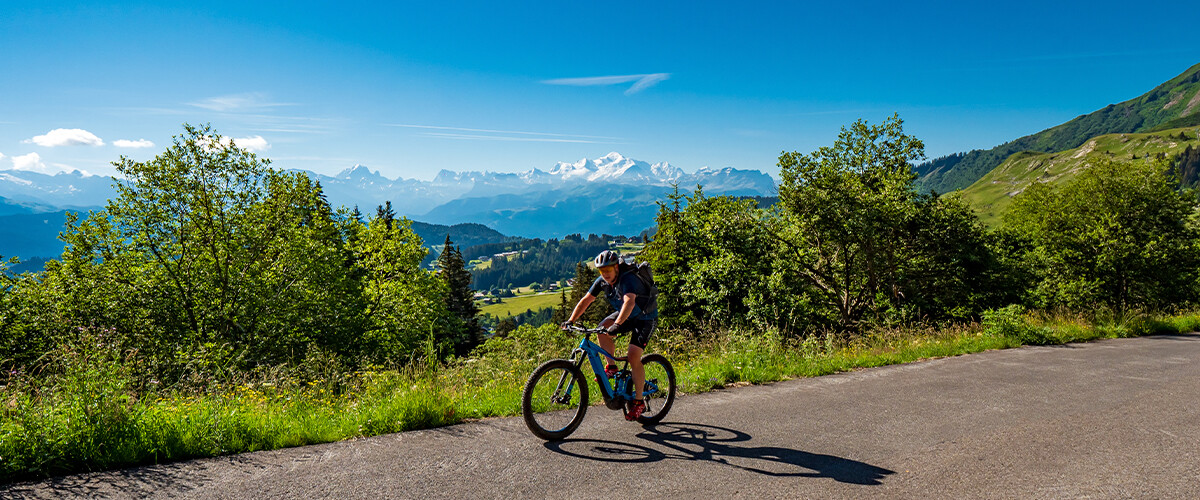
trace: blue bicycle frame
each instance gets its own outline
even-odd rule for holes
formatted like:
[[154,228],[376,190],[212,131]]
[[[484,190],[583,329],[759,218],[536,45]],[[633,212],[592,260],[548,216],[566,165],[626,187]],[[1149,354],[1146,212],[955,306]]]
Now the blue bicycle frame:
[[[572,353],[570,361],[577,366],[582,366],[584,358],[578,357],[582,354],[589,362],[601,389],[601,394],[606,406],[612,409],[622,409],[624,401],[631,400],[635,397],[632,385],[632,380],[627,369],[628,363],[627,357],[615,357],[598,345],[590,340],[590,334],[603,332],[603,329],[587,329],[571,326],[571,330],[585,333],[579,345]],[[616,384],[610,384],[610,379],[605,372],[603,358],[607,358],[616,361],[627,363],[618,374]],[[649,397],[659,391],[656,381],[646,380],[643,389],[643,397]],[[563,395],[568,398],[573,388],[573,380]]]

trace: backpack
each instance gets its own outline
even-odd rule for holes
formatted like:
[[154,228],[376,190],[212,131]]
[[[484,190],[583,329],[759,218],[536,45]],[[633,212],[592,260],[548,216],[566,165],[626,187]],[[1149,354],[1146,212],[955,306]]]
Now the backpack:
[[653,273],[649,263],[645,262],[639,262],[635,264],[629,264],[624,262],[620,262],[619,267],[619,276],[632,271],[639,279],[648,293],[643,295],[639,295],[639,298],[643,297],[647,298],[646,305],[642,309],[644,314],[656,311],[657,303],[658,290],[654,282]]

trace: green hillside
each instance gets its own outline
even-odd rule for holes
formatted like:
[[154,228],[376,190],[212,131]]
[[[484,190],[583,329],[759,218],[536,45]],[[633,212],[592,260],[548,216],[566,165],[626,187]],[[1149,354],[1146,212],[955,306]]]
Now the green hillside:
[[461,223],[450,226],[413,221],[412,229],[423,241],[426,247],[442,246],[448,233],[454,245],[464,248],[476,245],[509,241],[515,239],[504,235],[482,224],[470,223]]
[[[1197,139],[1198,130],[1194,128],[1183,128],[1150,133],[1112,134],[1095,137],[1079,147],[1055,153],[1022,152],[1012,155],[1000,165],[959,193],[974,208],[985,223],[995,226],[1015,195],[1021,192],[1033,181],[1062,183],[1071,178],[1084,168],[1088,159],[1103,155],[1125,162],[1139,162],[1152,161],[1162,155],[1174,159],[1190,146],[1194,150],[1200,149],[1200,139]],[[1194,172],[1188,173],[1185,168],[1185,183],[1191,184],[1196,181]]]
[[527,310],[536,310],[547,307],[555,307],[559,305],[561,301],[561,297],[559,292],[548,292],[507,298],[498,304],[482,305],[480,312],[486,314],[490,314],[499,318],[506,317],[525,312]]
[[1175,128],[1200,125],[1200,63],[1178,76],[1156,87],[1142,96],[1117,104],[1111,104],[1101,109],[1052,128],[1005,143],[988,150],[978,150],[946,156],[917,165],[918,185],[922,191],[932,190],[943,193],[966,188],[1014,154],[1026,151],[1046,153],[1057,152],[1079,147],[1091,138],[1106,134],[1149,132],[1165,127]]

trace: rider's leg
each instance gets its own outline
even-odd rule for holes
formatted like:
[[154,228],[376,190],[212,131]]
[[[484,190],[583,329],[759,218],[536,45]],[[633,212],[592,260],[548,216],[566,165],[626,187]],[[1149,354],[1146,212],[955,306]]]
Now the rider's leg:
[[641,362],[641,358],[657,323],[655,320],[643,321],[633,322],[627,358],[631,368],[635,391],[635,399],[642,400],[643,396],[642,392],[645,382],[645,377],[644,368]]
[[645,380],[645,375],[643,366],[641,360],[644,350],[636,345],[631,344],[628,346],[627,357],[634,384],[635,399],[639,400],[643,399],[642,391]]

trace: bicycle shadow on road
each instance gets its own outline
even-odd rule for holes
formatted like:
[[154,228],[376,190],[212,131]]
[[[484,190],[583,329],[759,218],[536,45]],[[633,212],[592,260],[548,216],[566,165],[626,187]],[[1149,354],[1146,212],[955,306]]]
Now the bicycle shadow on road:
[[605,440],[579,439],[545,443],[546,448],[557,453],[596,461],[640,463],[672,459],[713,462],[760,474],[778,477],[800,477],[829,478],[845,483],[864,485],[881,485],[883,480],[894,471],[850,459],[773,446],[747,446],[743,443],[751,440],[751,436],[743,432],[727,428],[703,424],[685,423],[666,423],[645,427],[645,431],[636,435],[640,439],[670,450],[666,452],[634,442],[626,443]]

